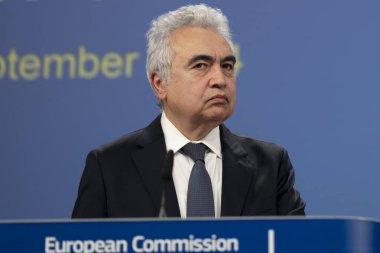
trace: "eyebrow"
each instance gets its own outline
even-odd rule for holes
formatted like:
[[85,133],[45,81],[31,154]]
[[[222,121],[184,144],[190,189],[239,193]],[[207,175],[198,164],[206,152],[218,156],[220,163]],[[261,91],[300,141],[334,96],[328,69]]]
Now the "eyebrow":
[[230,61],[234,63],[235,65],[236,61],[236,57],[232,55],[231,55],[224,57],[222,60],[222,62]]
[[[199,61],[212,62],[215,60],[214,58],[208,55],[195,55],[188,61],[187,65],[190,66],[195,63]],[[228,55],[222,59],[222,62],[230,61],[234,63],[236,63],[236,57],[232,55]]]
[[189,60],[187,65],[190,66],[195,63],[199,61],[213,62],[214,60],[214,58],[208,55],[196,55],[194,56]]

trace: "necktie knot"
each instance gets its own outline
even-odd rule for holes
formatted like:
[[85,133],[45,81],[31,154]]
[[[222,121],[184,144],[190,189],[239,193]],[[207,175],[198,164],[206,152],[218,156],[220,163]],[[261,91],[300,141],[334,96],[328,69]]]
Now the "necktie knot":
[[203,162],[204,162],[205,154],[207,147],[205,144],[201,143],[187,143],[182,149],[184,153],[188,156],[195,162],[199,160],[200,160]]

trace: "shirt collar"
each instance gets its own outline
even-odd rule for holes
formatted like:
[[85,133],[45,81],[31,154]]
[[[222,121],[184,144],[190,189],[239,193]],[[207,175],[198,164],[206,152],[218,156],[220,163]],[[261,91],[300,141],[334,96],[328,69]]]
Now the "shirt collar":
[[[165,112],[162,112],[161,120],[161,124],[163,131],[167,150],[173,150],[174,153],[178,152],[181,148],[191,141],[184,136],[170,121],[166,116]],[[203,143],[213,152],[220,158],[222,157],[221,152],[220,132],[219,125],[213,129],[205,137],[198,141],[193,143]]]

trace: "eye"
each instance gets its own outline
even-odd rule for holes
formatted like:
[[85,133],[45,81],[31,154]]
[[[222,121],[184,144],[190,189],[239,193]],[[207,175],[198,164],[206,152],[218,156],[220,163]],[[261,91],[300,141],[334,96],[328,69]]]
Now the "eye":
[[234,64],[232,63],[224,63],[222,67],[227,70],[229,71],[233,71],[234,69]]
[[207,67],[207,64],[205,63],[198,63],[194,65],[193,68],[196,69],[203,69]]

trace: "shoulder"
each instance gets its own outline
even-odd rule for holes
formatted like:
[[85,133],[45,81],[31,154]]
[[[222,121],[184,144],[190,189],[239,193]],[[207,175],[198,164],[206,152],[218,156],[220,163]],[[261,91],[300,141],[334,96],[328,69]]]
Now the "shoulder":
[[88,155],[87,160],[92,157],[100,163],[114,161],[118,162],[125,161],[137,148],[136,142],[143,131],[143,129],[138,130],[122,136],[114,140],[100,146],[90,151]]
[[161,137],[163,137],[161,124],[160,123],[160,115],[146,127],[129,133],[120,137],[117,139],[103,145],[92,151],[99,155],[126,155],[144,146],[156,141],[161,141]]
[[138,139],[141,135],[144,129],[140,129],[126,134],[116,139],[102,145],[98,147],[94,150],[98,153],[104,154],[111,153],[115,153],[122,152],[126,150],[130,150],[136,147],[136,144]]
[[285,149],[281,146],[272,142],[261,140],[246,136],[237,134],[234,133],[235,138],[246,148],[251,150],[255,150],[258,152],[263,152],[280,153],[284,152]]
[[257,159],[268,159],[281,160],[287,156],[287,152],[285,148],[272,142],[261,140],[254,138],[235,133],[230,132],[225,126],[223,130],[224,134],[224,140],[230,144],[236,147],[241,147],[249,156],[253,156]]

